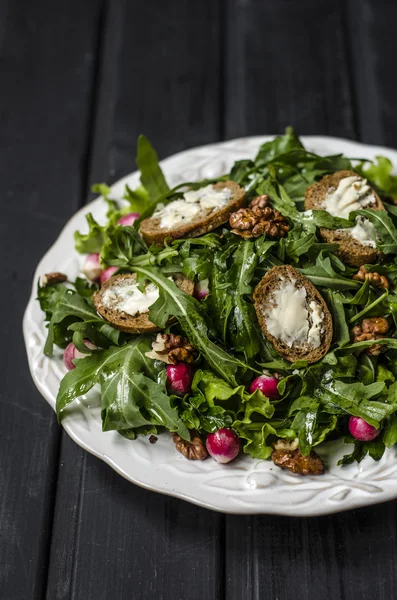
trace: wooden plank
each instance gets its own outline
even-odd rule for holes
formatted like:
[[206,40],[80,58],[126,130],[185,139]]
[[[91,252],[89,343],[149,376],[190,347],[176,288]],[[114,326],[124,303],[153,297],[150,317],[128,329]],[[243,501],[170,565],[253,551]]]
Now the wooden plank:
[[345,61],[345,42],[343,38],[342,17],[336,2],[309,0],[294,3],[290,0],[276,0],[264,2],[260,0],[232,0],[226,4],[227,22],[227,52],[224,83],[226,96],[224,129],[228,138],[265,133],[282,132],[287,125],[293,125],[298,132],[309,134],[328,134],[354,138],[356,134],[353,123],[350,96],[350,86]]
[[396,22],[397,16],[397,4],[389,0],[350,0],[344,4],[348,31],[352,78],[355,85],[355,102],[361,140],[367,143],[387,145],[397,148],[397,125],[395,117],[396,93],[396,84],[393,75],[395,68],[395,58],[397,50],[397,41],[391,30],[391,24]]
[[383,505],[327,517],[308,519],[296,519],[280,517],[228,517],[226,546],[229,550],[226,561],[226,586],[228,599],[241,598],[248,600],[266,597],[282,600],[293,597],[297,600],[311,600],[315,598],[334,600],[350,600],[375,598],[385,600],[391,598],[396,585],[395,561],[396,531],[396,502],[391,502]]
[[[250,0],[236,1],[228,5],[228,30],[229,50],[226,73],[229,84],[226,100],[226,132],[229,137],[251,134],[279,132],[290,123],[301,133],[314,133],[356,137],[358,132],[354,116],[354,91],[349,69],[344,17],[337,3],[329,1],[319,3],[312,0],[296,3],[286,1],[268,2]],[[389,564],[394,557],[393,543],[394,527],[390,536],[385,535],[396,505],[390,504],[387,509],[381,507],[319,519],[295,519],[276,517],[226,517],[225,589],[228,600],[270,598],[308,600],[315,598],[345,599],[377,597],[386,598],[391,589],[384,582],[386,569],[374,551],[368,554],[368,546],[374,542],[375,531],[382,530],[384,540],[376,545]],[[363,513],[374,516],[374,524],[367,525],[364,540],[362,534]],[[359,591],[354,585],[358,578],[357,567],[361,560],[365,566],[360,570],[361,586]]]
[[[3,341],[0,351],[3,379],[0,407],[1,434],[0,439],[0,572],[1,596],[8,599],[41,598],[45,589],[48,543],[51,527],[60,433],[53,412],[36,390],[30,378],[20,324],[30,290],[33,270],[44,252],[57,236],[65,220],[78,208],[81,188],[80,167],[86,151],[88,115],[95,48],[96,18],[99,2],[91,1],[89,9],[80,7],[80,2],[74,0],[63,6],[44,0],[38,5],[27,0],[0,3],[0,62],[2,89],[0,97],[0,151],[1,205],[0,236],[1,253],[4,262],[1,275],[3,320],[1,325]],[[79,19],[75,19],[74,12],[79,7]]]
[[[108,467],[63,438],[47,592],[47,599],[85,598],[184,599],[218,598],[222,591],[222,576],[220,544],[223,530],[223,517],[180,501],[143,490],[125,481]],[[218,99],[219,89],[217,75],[219,61],[217,31],[219,12],[217,2],[188,4],[180,0],[162,5],[152,0],[139,4],[116,1],[108,4],[102,40],[102,61],[99,71],[99,88],[97,92],[96,119],[90,151],[89,180],[114,180],[134,169],[136,136],[143,131],[150,137],[162,156],[195,144],[213,141],[220,137]],[[196,45],[204,30],[206,31],[205,48]]]

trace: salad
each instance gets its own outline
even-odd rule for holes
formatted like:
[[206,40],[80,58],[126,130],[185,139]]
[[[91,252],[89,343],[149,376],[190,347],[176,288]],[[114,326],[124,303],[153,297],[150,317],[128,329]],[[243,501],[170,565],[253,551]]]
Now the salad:
[[136,190],[126,185],[123,200],[113,199],[111,189],[103,183],[93,186],[108,205],[106,224],[99,223],[87,213],[88,232],[75,232],[75,249],[86,256],[81,276],[72,282],[61,272],[43,274],[38,285],[38,299],[49,329],[43,354],[52,357],[55,345],[63,349],[67,372],[61,382],[55,405],[60,422],[71,403],[97,385],[100,390],[102,431],[115,430],[130,441],[143,434],[154,444],[159,433],[170,431],[177,450],[188,459],[214,458],[219,462],[230,462],[242,452],[256,459],[272,459],[276,465],[302,475],[323,473],[326,466],[316,448],[323,442],[341,438],[349,445],[340,465],[362,460],[368,454],[376,461],[397,442],[397,182],[388,159],[379,155],[374,162],[341,155],[321,157],[307,150],[291,128],[259,148],[256,157],[236,162],[229,173],[215,179],[182,184],[170,190],[151,144],[143,135],[138,139],[137,161],[142,183]]

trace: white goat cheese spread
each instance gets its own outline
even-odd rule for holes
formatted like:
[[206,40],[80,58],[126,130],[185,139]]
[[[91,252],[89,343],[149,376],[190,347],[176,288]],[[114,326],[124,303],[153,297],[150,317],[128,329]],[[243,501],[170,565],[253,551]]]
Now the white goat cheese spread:
[[[370,208],[376,201],[372,188],[368,185],[366,180],[358,176],[349,176],[340,181],[337,188],[331,188],[327,194],[322,207],[333,216],[348,219],[350,212],[364,208]],[[375,248],[375,227],[369,220],[360,216],[356,216],[356,225],[352,228],[340,230],[350,234],[352,238],[364,245]]]
[[304,287],[297,288],[295,280],[290,280],[282,279],[280,287],[274,290],[271,298],[273,305],[268,312],[266,321],[268,330],[271,335],[285,343],[290,347],[294,344],[302,344],[306,343],[314,348],[318,348],[321,344],[321,337],[323,313],[320,305],[312,300],[308,306],[306,290]]
[[121,282],[107,289],[102,296],[102,304],[105,306],[114,310],[121,311],[133,316],[147,312],[149,308],[159,298],[159,291],[157,286],[152,283],[148,284],[143,292],[138,289],[138,283],[130,280]]
[[231,190],[227,188],[221,189],[215,189],[213,185],[209,185],[197,190],[190,190],[184,193],[184,197],[169,203],[165,206],[160,204],[157,209],[153,214],[153,218],[160,218],[160,227],[169,229],[181,224],[188,222],[194,218],[201,212],[220,208],[227,204],[232,194]]
[[353,228],[349,228],[343,231],[349,232],[351,236],[365,246],[375,248],[376,246],[375,240],[377,235],[375,227],[369,220],[361,216],[356,216],[356,224]]

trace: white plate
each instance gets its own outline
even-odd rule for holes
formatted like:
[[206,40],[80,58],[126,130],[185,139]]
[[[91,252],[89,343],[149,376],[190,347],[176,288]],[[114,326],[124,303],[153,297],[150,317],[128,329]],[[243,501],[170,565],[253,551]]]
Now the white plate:
[[[210,459],[200,462],[187,460],[177,452],[168,434],[160,435],[157,444],[151,445],[147,438],[141,437],[134,441],[126,440],[116,432],[101,432],[99,392],[91,391],[88,395],[75,403],[62,423],[68,434],[82,447],[103,460],[128,480],[149,489],[185,499],[201,506],[229,513],[255,514],[264,513],[299,516],[322,515],[397,498],[397,466],[395,449],[387,450],[379,463],[367,458],[359,465],[355,464],[342,468],[336,466],[337,460],[352,447],[339,442],[324,444],[319,451],[329,467],[325,475],[317,477],[300,477],[274,466],[272,462],[252,459],[244,454],[229,465],[220,465]],[[59,352],[52,360],[45,357],[42,352],[46,336],[43,316],[35,299],[38,277],[45,272],[63,271],[72,279],[78,275],[81,259],[74,251],[73,234],[76,229],[86,230],[84,214],[91,212],[100,222],[105,220],[106,205],[101,199],[97,199],[78,212],[68,223],[55,243],[40,262],[34,278],[32,294],[25,313],[23,327],[31,373],[37,388],[54,409],[59,383],[66,371]],[[228,171],[234,161],[255,155],[262,142],[272,139],[272,135],[239,139],[188,150],[164,160],[162,166],[169,183],[173,186],[183,181],[215,177]],[[379,154],[386,155],[397,166],[397,151],[385,148],[364,145],[347,140],[325,137],[303,137],[306,148],[319,154],[343,154],[358,158],[373,158]],[[116,183],[112,188],[113,196],[121,198],[126,182],[133,188],[139,184],[139,174],[135,172]]]

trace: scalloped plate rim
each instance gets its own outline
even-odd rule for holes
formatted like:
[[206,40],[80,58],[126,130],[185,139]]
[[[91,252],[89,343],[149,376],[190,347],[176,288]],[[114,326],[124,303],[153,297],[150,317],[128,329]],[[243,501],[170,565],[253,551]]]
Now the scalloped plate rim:
[[[96,449],[81,437],[75,429],[73,420],[66,418],[62,424],[69,436],[82,448],[102,460],[124,478],[143,488],[188,501],[199,506],[220,512],[232,514],[268,514],[292,516],[317,516],[337,513],[342,511],[380,503],[397,498],[397,462],[395,469],[395,482],[376,497],[363,493],[349,498],[348,480],[344,478],[334,484],[333,490],[342,485],[347,492],[340,502],[327,503],[307,509],[302,503],[294,506],[293,500],[281,506],[277,500],[265,500],[265,496],[272,492],[271,487],[263,491],[264,499],[263,506],[238,504],[233,506],[227,504],[227,498],[202,499],[193,493],[188,493],[169,484],[161,485],[145,480],[143,476],[137,476],[121,467],[115,459]],[[31,335],[30,328],[30,314],[36,301],[36,282],[42,271],[42,264],[48,260],[61,244],[67,233],[74,226],[73,223],[88,212],[95,212],[103,203],[102,197],[98,197],[75,213],[64,226],[58,237],[41,259],[35,271],[31,294],[23,318],[23,331],[31,376],[38,390],[54,410],[55,398],[53,394],[48,392],[43,382],[39,379],[29,348]],[[162,160],[161,164],[166,172],[173,162],[188,157],[196,152],[217,151],[235,146],[254,145],[258,145],[271,139],[275,136],[267,135],[244,137],[187,149]],[[308,145],[351,145],[352,151],[363,149],[373,157],[379,154],[391,155],[393,163],[397,166],[397,150],[387,147],[370,145],[339,137],[310,135],[300,137]],[[134,171],[115,182],[111,187],[121,189],[130,180],[137,177],[138,172]],[[304,482],[313,482],[314,478],[305,478]],[[44,329],[44,323],[33,323]],[[296,482],[292,487],[291,494],[296,490]],[[362,158],[358,154],[355,158]],[[156,446],[152,446],[155,452]]]

